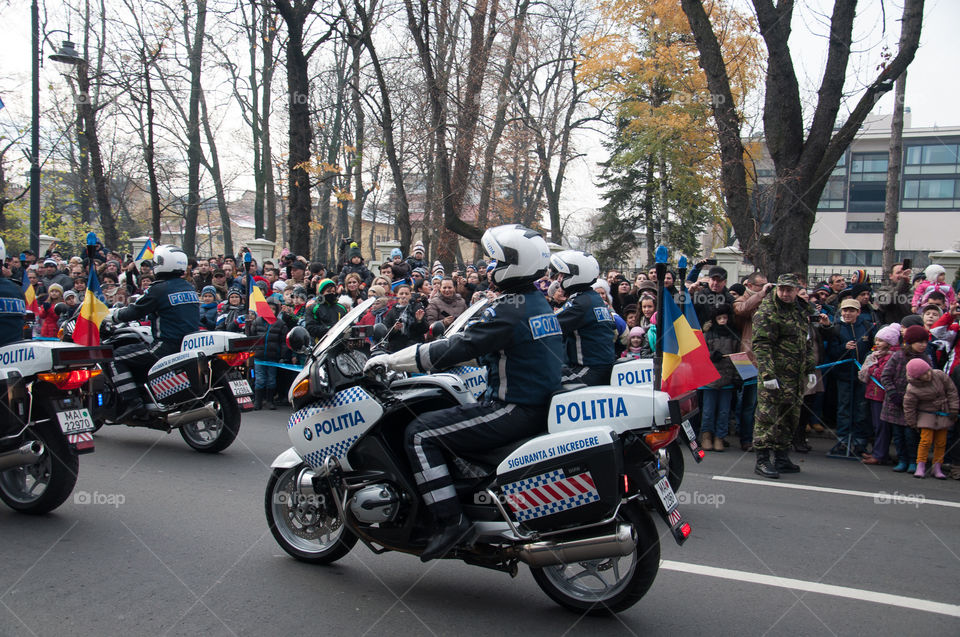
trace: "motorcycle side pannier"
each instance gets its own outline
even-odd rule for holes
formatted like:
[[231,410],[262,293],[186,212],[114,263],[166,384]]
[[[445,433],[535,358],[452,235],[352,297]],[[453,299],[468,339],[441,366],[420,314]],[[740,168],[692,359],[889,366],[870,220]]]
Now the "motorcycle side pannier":
[[183,357],[182,361],[162,359],[151,369],[148,375],[148,385],[159,403],[172,405],[203,396],[207,388],[201,377],[197,358],[189,353],[181,353],[167,358]]
[[540,531],[551,530],[600,520],[613,514],[620,499],[620,482],[623,472],[622,445],[612,428],[601,426],[539,436],[523,444],[502,462],[497,469],[497,483],[502,497],[517,522],[527,529]]

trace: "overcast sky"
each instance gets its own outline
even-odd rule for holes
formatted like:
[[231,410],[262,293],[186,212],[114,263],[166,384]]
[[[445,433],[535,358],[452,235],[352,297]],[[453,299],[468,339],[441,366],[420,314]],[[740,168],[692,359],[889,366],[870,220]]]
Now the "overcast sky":
[[[927,0],[920,48],[909,70],[906,92],[906,105],[911,108],[913,126],[960,126],[960,84],[955,66],[960,59],[960,0]],[[5,30],[0,67],[0,97],[7,107],[0,111],[0,124],[6,126],[15,121],[25,123],[29,121],[30,25],[29,1],[24,0],[0,1],[0,18]],[[903,0],[861,0],[856,32],[855,58],[852,62],[846,85],[847,91],[861,88],[875,75],[883,41],[895,52],[899,34],[899,23],[895,18],[901,14]],[[815,99],[826,53],[826,23],[832,3],[827,0],[797,0],[791,46],[805,99],[812,104]],[[580,140],[587,159],[576,161],[569,172],[571,179],[566,186],[565,209],[570,212],[592,209],[601,204],[594,184],[597,174],[596,162],[605,159],[605,153],[595,138]],[[41,91],[45,91],[48,84],[62,81],[52,63],[47,62],[42,71]],[[49,2],[47,6],[52,28],[66,28],[67,24],[56,24],[57,17],[66,15],[62,3]],[[891,91],[874,109],[874,114],[890,114],[893,100]],[[885,4],[887,21],[885,38],[880,9]],[[52,39],[58,43],[62,36],[56,35]],[[44,50],[45,57],[53,51]],[[847,111],[841,110],[841,120]]]

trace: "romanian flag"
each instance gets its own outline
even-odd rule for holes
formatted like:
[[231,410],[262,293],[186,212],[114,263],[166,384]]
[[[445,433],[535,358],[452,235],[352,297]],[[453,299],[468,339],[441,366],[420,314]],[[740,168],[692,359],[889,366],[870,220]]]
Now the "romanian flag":
[[35,292],[34,287],[30,282],[26,272],[23,272],[22,282],[22,289],[25,299],[26,310],[38,317],[39,313],[39,306]]
[[149,260],[153,259],[154,255],[154,251],[155,247],[152,238],[148,238],[136,259],[136,261]]
[[696,315],[688,297],[683,313],[669,294],[665,294],[663,300],[663,318],[657,323],[663,326],[663,357],[661,389],[673,398],[719,379],[720,377],[710,359],[709,352]]
[[758,370],[751,360],[746,352],[734,353],[729,355],[730,360],[734,364],[735,368],[742,380],[749,380],[758,377]]
[[270,326],[278,320],[268,304],[262,292],[258,286],[253,283],[253,276],[248,274],[248,297],[249,309],[265,320]]
[[95,269],[91,267],[84,299],[76,320],[76,324],[73,334],[74,343],[86,346],[94,346],[100,344],[99,328],[104,318],[109,314],[109,310],[104,302],[98,278]]

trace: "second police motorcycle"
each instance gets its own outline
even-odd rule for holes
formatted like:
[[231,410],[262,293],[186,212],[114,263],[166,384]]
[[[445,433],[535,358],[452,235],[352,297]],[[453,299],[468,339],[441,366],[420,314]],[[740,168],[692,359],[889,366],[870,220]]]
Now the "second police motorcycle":
[[[446,557],[515,575],[520,562],[529,566],[537,584],[553,601],[571,610],[594,613],[620,612],[640,600],[656,578],[660,559],[659,536],[652,515],[662,518],[678,545],[685,542],[691,527],[681,516],[676,495],[660,466],[658,451],[676,441],[682,423],[698,411],[695,392],[675,398],[645,388],[581,387],[556,392],[551,401],[544,433],[495,449],[461,453],[447,458],[460,504],[471,525],[465,537]],[[404,450],[404,430],[419,414],[477,401],[474,391],[455,373],[439,373],[409,377],[386,371],[363,372],[370,350],[368,327],[354,325],[375,301],[371,298],[352,308],[313,348],[304,330],[294,328],[287,338],[290,347],[308,358],[288,394],[295,410],[286,427],[292,446],[275,459],[265,493],[265,510],[272,536],[289,555],[306,562],[327,565],[345,556],[359,540],[376,554],[392,551],[420,555],[431,537],[431,519],[416,487],[413,471]]]

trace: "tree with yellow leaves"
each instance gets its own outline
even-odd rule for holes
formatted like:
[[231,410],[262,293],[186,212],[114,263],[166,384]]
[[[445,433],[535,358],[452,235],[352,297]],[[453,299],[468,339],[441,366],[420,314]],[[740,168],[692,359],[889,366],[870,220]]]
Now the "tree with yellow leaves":
[[[600,107],[609,113],[613,132],[608,143],[612,155],[604,165],[605,206],[590,238],[600,244],[597,255],[615,260],[627,250],[645,244],[649,264],[653,262],[653,249],[661,242],[693,256],[698,250],[699,234],[709,222],[723,223],[722,197],[718,188],[719,162],[716,131],[711,120],[711,97],[705,76],[698,67],[698,52],[678,0],[607,0],[599,4],[602,18],[598,31],[585,42],[586,57],[580,74],[602,95]],[[750,20],[719,1],[714,10],[727,26],[722,42],[731,62],[729,70],[737,99],[748,92],[759,79],[759,51]]]

